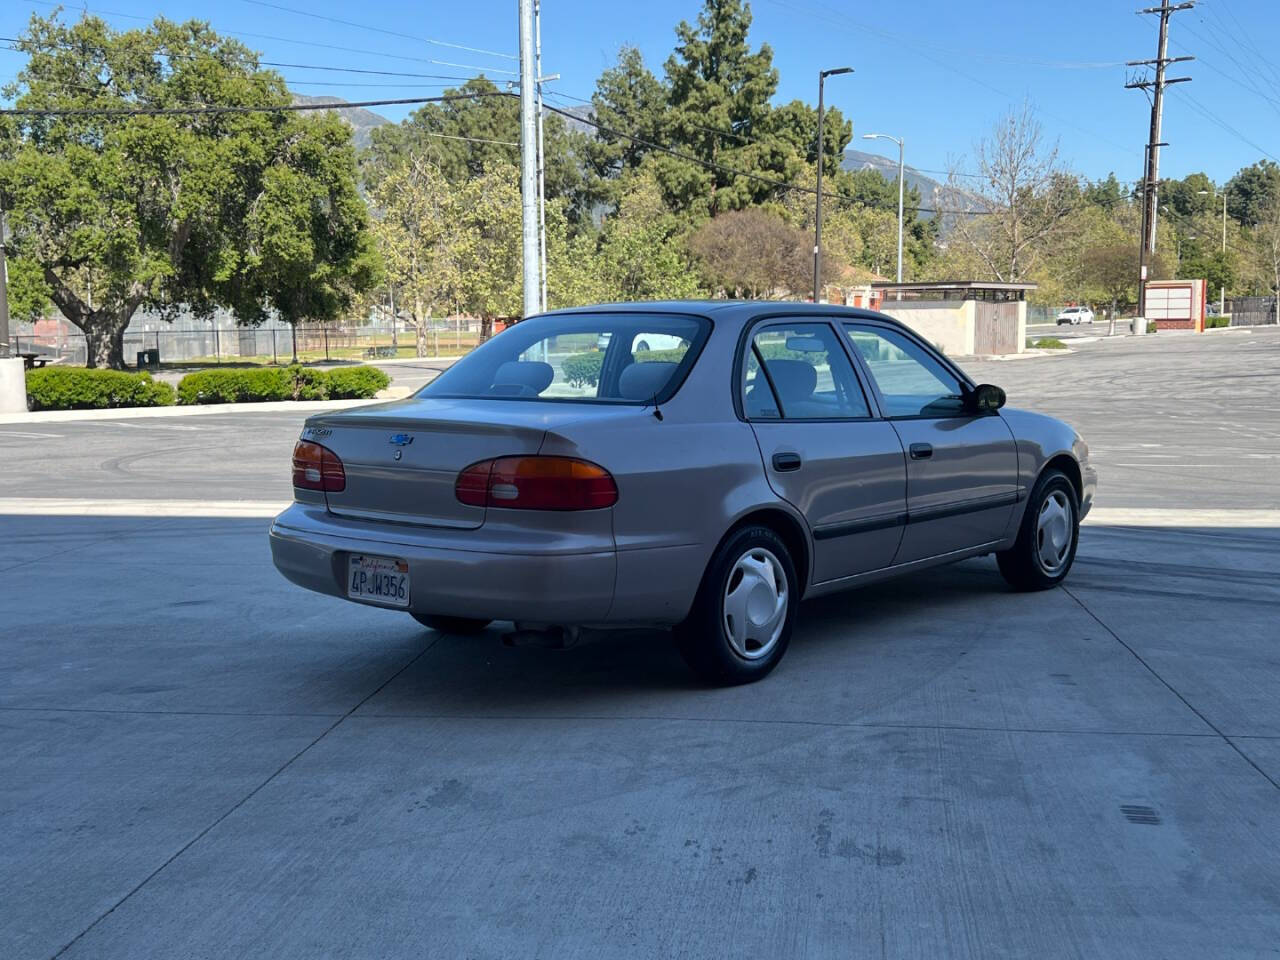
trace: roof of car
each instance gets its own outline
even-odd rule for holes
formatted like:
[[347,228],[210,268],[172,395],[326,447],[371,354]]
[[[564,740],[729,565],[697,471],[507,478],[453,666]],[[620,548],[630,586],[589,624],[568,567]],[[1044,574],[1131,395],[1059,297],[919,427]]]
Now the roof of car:
[[767,315],[782,314],[793,315],[838,316],[886,321],[897,324],[893,318],[867,309],[842,306],[833,304],[790,301],[690,300],[686,301],[649,301],[605,303],[547,311],[552,315],[602,312],[685,313],[745,320]]

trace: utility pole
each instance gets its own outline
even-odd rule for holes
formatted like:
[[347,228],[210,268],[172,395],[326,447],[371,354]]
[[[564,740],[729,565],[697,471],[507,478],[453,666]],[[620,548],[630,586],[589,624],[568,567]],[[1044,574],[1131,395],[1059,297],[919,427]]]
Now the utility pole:
[[823,182],[823,171],[825,155],[823,133],[824,104],[823,99],[825,78],[829,76],[854,72],[850,66],[820,71],[819,80],[817,146],[816,152],[817,162],[817,183],[816,196],[813,285],[813,303],[818,303],[821,299],[821,245]]
[[11,335],[7,284],[6,233],[5,210],[0,204],[0,331],[3,335],[3,356],[8,356],[10,352],[10,339]]
[[545,207],[545,171],[544,116],[542,86],[545,80],[552,79],[543,77],[541,63],[541,49],[540,0],[534,0],[535,48],[535,63],[537,99],[536,105],[537,123],[537,162],[539,235],[539,261],[540,283],[539,311],[545,312],[547,308],[547,273]]
[[1156,59],[1128,62],[1126,66],[1155,66],[1155,80],[1136,80],[1126,84],[1126,89],[1150,90],[1152,95],[1151,119],[1145,157],[1139,287],[1139,320],[1135,324],[1134,334],[1145,334],[1146,290],[1149,256],[1155,253],[1156,245],[1158,209],[1159,148],[1169,144],[1161,142],[1162,117],[1164,88],[1169,84],[1189,81],[1191,77],[1165,78],[1165,69],[1168,64],[1192,60],[1190,56],[1171,58],[1167,57],[1169,23],[1172,13],[1193,8],[1197,0],[1188,0],[1175,4],[1167,0],[1161,0],[1161,6],[1141,9],[1138,14],[1160,14],[1157,55]]
[[534,0],[518,0],[520,53],[521,165],[523,316],[527,317],[538,312],[540,295],[539,240],[537,197],[537,165],[536,78],[534,58]]
[[[903,234],[904,212],[904,139],[880,133],[863,134],[863,140],[886,139],[898,145],[900,154],[899,165],[898,229],[897,244],[897,283],[901,284],[903,280]],[[901,291],[896,296],[901,300]]]

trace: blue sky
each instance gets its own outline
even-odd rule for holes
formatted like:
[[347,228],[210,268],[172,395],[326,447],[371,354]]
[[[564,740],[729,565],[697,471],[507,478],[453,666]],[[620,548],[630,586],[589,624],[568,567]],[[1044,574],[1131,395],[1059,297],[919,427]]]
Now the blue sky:
[[[812,0],[754,0],[751,43],[769,42],[781,77],[778,100],[815,99],[817,69],[851,64],[857,73],[828,81],[828,100],[855,121],[855,146],[883,153],[883,142],[859,142],[858,134],[875,131],[906,137],[908,163],[924,170],[941,171],[953,160],[971,170],[974,143],[1001,114],[1027,97],[1070,168],[1093,178],[1114,171],[1123,181],[1139,177],[1149,107],[1142,92],[1124,90],[1125,62],[1155,54],[1156,17],[1135,15],[1138,0],[1077,0],[1070,2],[917,0],[892,14],[890,4]],[[272,61],[463,76],[482,68],[499,81],[517,68],[514,59],[424,41],[428,39],[514,55],[517,48],[516,0],[423,3],[418,0],[270,0],[280,6],[343,19],[376,29],[337,24],[245,0],[88,0],[82,5],[123,29],[155,16],[208,19],[218,31],[238,35]],[[1203,0],[1195,10],[1174,15],[1170,55],[1195,54],[1199,61],[1170,68],[1194,76],[1193,82],[1169,88],[1161,175],[1177,177],[1202,169],[1218,182],[1263,156],[1280,157],[1280,70],[1267,55],[1280,31],[1280,4],[1273,0]],[[649,0],[641,5],[583,0],[543,0],[543,71],[562,75],[555,88],[573,96],[590,97],[595,79],[625,43],[638,46],[656,73],[673,47],[676,22],[697,17],[699,0]],[[356,100],[434,95],[441,80],[348,75],[287,67],[281,70],[297,91]],[[48,14],[53,4],[8,0],[0,5],[0,36],[14,36],[32,12]],[[18,54],[0,51],[0,82],[8,81],[22,64]],[[412,108],[384,107],[378,110],[396,120]]]

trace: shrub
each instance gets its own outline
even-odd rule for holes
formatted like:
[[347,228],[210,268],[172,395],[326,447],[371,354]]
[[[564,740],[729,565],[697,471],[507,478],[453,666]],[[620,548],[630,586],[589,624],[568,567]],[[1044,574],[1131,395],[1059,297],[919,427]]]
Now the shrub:
[[1205,318],[1204,325],[1206,329],[1226,327],[1230,327],[1230,316],[1224,315],[1218,316],[1209,316]]
[[186,375],[180,382],[177,389],[179,403],[184,405],[284,400],[293,399],[295,395],[294,380],[288,369],[276,368],[205,370]]
[[387,387],[391,381],[389,376],[375,367],[365,366],[331,369],[327,375],[329,399],[340,399],[372,398],[381,390]]
[[390,378],[377,368],[364,366],[341,368],[328,371],[295,365],[285,368],[265,368],[251,369],[235,368],[198,371],[184,377],[178,387],[178,402],[185,405],[290,400],[309,400],[370,398],[390,383]]
[[300,400],[322,400],[329,397],[329,383],[328,374],[323,371],[294,364],[289,367],[285,371],[289,379],[289,396],[285,399]]
[[174,404],[174,390],[169,384],[153,380],[148,372],[134,373],[110,370],[58,367],[45,367],[26,372],[27,405],[33,410],[83,409],[165,406]]
[[1147,334],[1156,333],[1158,330],[1157,324],[1153,321],[1148,321],[1146,330]]
[[638,351],[633,354],[636,362],[662,362],[679,363],[687,353],[686,349],[681,348],[677,349]]
[[565,378],[570,385],[576,387],[592,387],[597,386],[601,372],[604,354],[600,352],[586,352],[567,356],[562,360],[561,365]]

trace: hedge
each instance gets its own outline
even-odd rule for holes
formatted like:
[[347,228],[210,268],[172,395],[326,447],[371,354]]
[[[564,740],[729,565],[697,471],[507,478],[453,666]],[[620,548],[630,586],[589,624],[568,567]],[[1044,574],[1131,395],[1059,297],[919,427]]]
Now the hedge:
[[364,366],[346,368],[337,368],[327,372],[328,389],[329,399],[367,398],[375,396],[379,391],[386,388],[392,382],[388,375],[376,367]]
[[565,379],[572,387],[595,387],[598,383],[604,356],[602,352],[593,351],[566,356],[561,362],[561,366]]
[[285,368],[276,368],[205,370],[189,374],[182,379],[177,388],[178,402],[185,405],[290,400],[312,400],[370,398],[390,383],[390,378],[380,370],[370,367],[339,368],[327,371],[295,365]]
[[43,367],[26,372],[26,386],[28,406],[32,410],[89,409],[166,406],[174,404],[174,391],[172,385],[152,379],[148,372],[133,373],[110,370],[63,367]]

